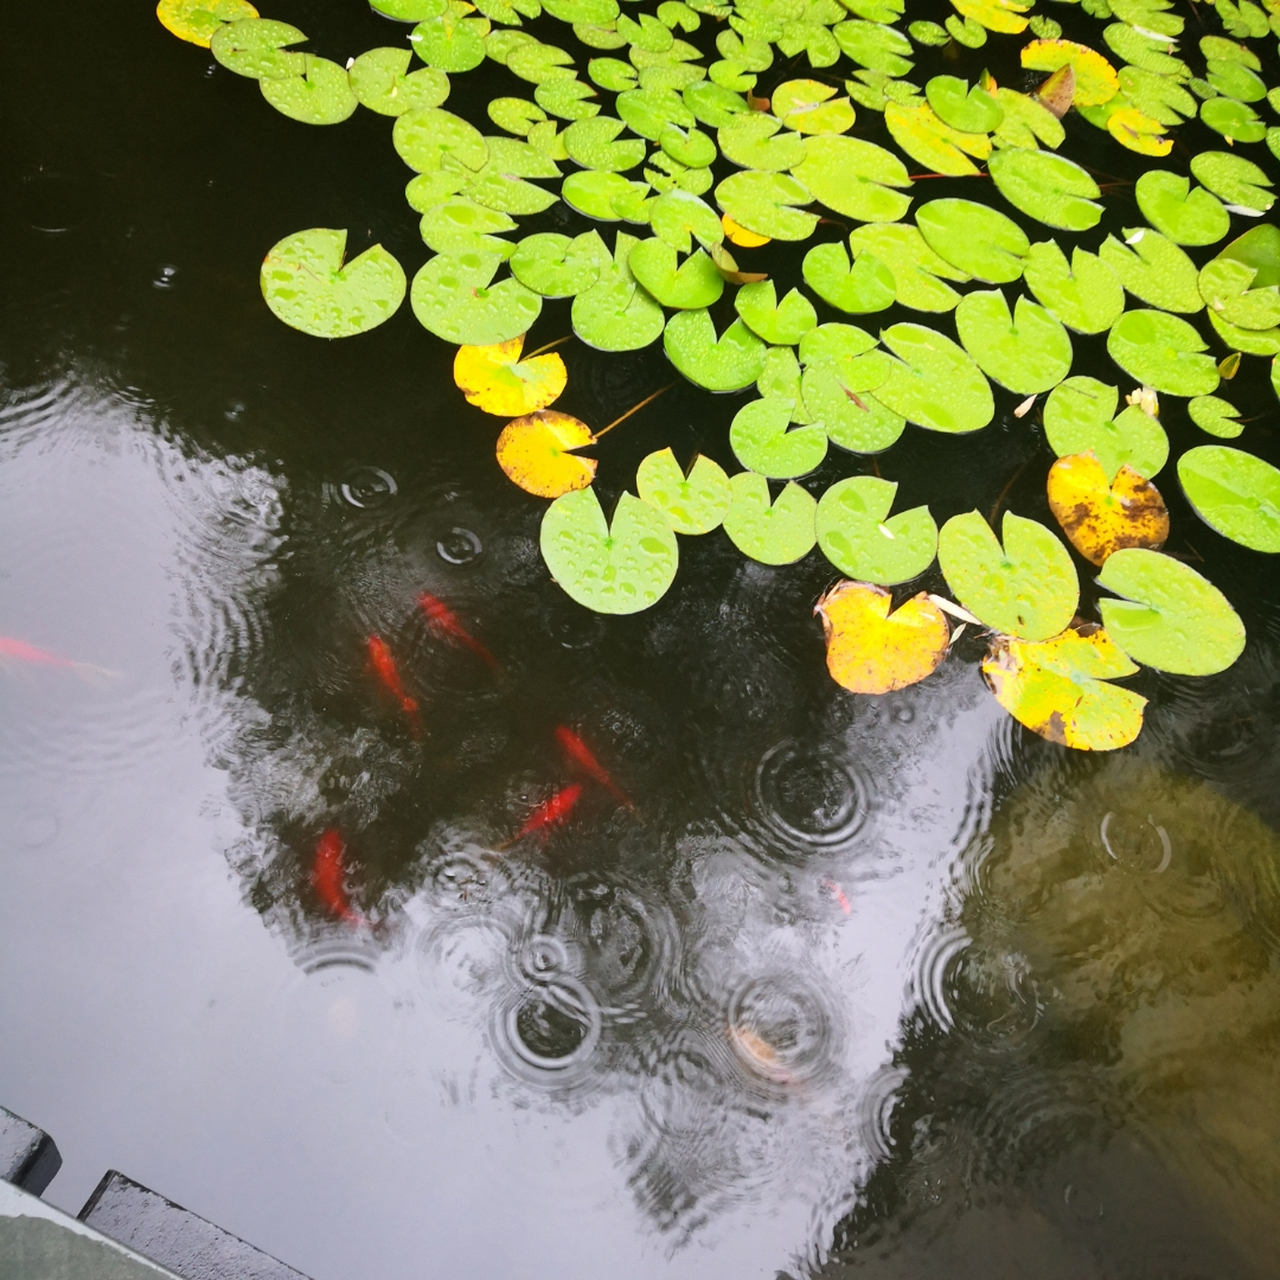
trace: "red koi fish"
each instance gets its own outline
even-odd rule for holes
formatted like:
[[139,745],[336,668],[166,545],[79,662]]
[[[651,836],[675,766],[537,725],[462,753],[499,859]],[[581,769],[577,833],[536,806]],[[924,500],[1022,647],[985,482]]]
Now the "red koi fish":
[[435,595],[424,592],[418,596],[418,602],[425,615],[429,627],[438,634],[468,649],[495,671],[501,670],[499,664],[489,649],[469,632],[454,611]]
[[397,666],[388,646],[377,634],[368,637],[368,650],[372,666],[380,681],[397,700],[409,720],[416,736],[420,732],[421,726],[417,701],[407,694],[401,681]]
[[579,784],[573,784],[556,792],[536,808],[512,840],[512,844],[529,835],[538,834],[544,839],[550,834],[550,828],[567,821],[583,790]]
[[120,674],[92,664],[73,660],[45,651],[16,638],[0,636],[0,662],[14,660],[33,665],[71,670],[85,676],[94,675],[116,678]]
[[363,923],[362,917],[352,909],[346,889],[344,864],[345,846],[337,830],[331,828],[324,831],[317,845],[310,878],[312,886],[323,904],[332,915],[353,926]]
[[594,780],[606,789],[625,807],[634,809],[633,803],[627,795],[614,781],[610,775],[598,761],[582,739],[567,726],[561,725],[556,728],[555,737],[568,760],[581,768]]
[[823,878],[822,885],[831,895],[839,905],[844,913],[848,915],[852,913],[851,905],[841,886],[831,878]]

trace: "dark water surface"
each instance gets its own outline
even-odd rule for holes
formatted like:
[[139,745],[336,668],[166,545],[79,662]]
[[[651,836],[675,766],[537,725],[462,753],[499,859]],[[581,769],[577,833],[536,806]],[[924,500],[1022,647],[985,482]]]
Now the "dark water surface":
[[[1165,477],[1178,553],[1200,557],[1246,620],[1251,643],[1236,668],[1209,681],[1140,676],[1152,704],[1140,743],[1118,757],[1073,757],[1020,731],[983,689],[974,641],[925,684],[881,699],[850,697],[828,680],[813,602],[834,576],[819,554],[781,571],[746,562],[721,534],[683,542],[680,577],[659,607],[629,620],[588,615],[548,581],[536,544],[543,503],[512,488],[492,461],[497,421],[462,403],[445,349],[404,311],[375,333],[330,346],[282,327],[261,303],[256,267],[277,238],[306,226],[350,227],[350,251],[381,240],[412,273],[425,258],[385,119],[363,111],[335,130],[309,130],[269,110],[255,88],[162,31],[149,5],[116,1],[85,22],[50,4],[6,10],[2,229],[6,283],[0,327],[0,632],[92,666],[0,668],[0,1101],[54,1132],[67,1160],[49,1198],[73,1210],[112,1165],[324,1280],[418,1277],[766,1277],[810,1271],[878,1277],[1263,1277],[1280,1275],[1280,615],[1272,564],[1200,527]],[[1046,444],[1005,395],[980,447],[911,430],[893,453],[908,505],[929,500],[938,519],[1009,493],[1016,510],[1042,519]],[[724,427],[741,400],[681,386],[602,445],[601,489],[614,494],[653,447],[728,458]],[[564,409],[601,424],[670,379],[661,350],[602,358],[570,343]],[[546,843],[499,850],[535,805],[574,779],[552,736],[562,723],[582,733],[636,803],[630,811],[591,786],[569,825]],[[301,25],[322,53],[343,58],[398,36],[358,3],[282,1],[263,12]],[[353,930],[327,915],[307,879],[318,836],[332,826],[347,839],[354,904],[374,925]],[[424,589],[448,601],[503,665],[502,676],[425,629],[413,601]],[[391,642],[426,723],[417,739],[365,666],[370,632]],[[1249,360],[1231,396],[1255,414],[1241,444],[1278,460],[1265,361]],[[567,308],[548,305],[529,345],[567,333]],[[1175,452],[1194,439],[1171,410]]]

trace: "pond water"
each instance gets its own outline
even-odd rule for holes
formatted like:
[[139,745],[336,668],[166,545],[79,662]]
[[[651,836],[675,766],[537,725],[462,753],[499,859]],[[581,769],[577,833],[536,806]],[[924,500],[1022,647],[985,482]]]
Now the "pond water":
[[[984,690],[973,639],[924,684],[884,698],[854,698],[829,681],[812,603],[835,575],[816,553],[788,570],[748,563],[719,535],[685,543],[678,583],[656,609],[627,620],[586,614],[549,581],[536,547],[543,503],[512,488],[493,463],[494,420],[461,402],[446,350],[405,312],[375,334],[331,346],[284,328],[262,306],[256,271],[266,246],[301,226],[351,227],[353,249],[380,240],[412,271],[428,254],[401,202],[405,172],[371,112],[318,136],[267,109],[254,90],[160,29],[149,5],[114,4],[79,31],[49,5],[13,11],[3,101],[6,287],[0,324],[0,630],[79,665],[6,661],[0,680],[0,1102],[53,1132],[66,1160],[48,1198],[75,1211],[107,1167],[118,1168],[322,1280],[461,1274],[485,1277],[1066,1276],[1277,1276],[1280,1253],[1280,597],[1269,561],[1210,534],[1172,492],[1173,526],[1245,618],[1250,645],[1230,672],[1199,682],[1144,673],[1134,684],[1152,700],[1140,742],[1117,756],[1075,757],[1021,731]],[[981,449],[917,432],[902,441],[904,499],[946,514],[1002,499],[1041,519],[1043,439],[1002,401]],[[730,461],[724,430],[737,401],[680,386],[609,439],[613,477],[665,443]],[[670,380],[660,348],[605,358],[573,343],[563,409],[603,422]],[[363,5],[293,1],[271,9],[329,46],[357,52],[386,38]],[[344,833],[358,928],[327,914],[308,880],[318,840],[330,827]],[[1254,451],[1277,461],[1274,399],[1260,360],[1236,385]],[[420,733],[368,672],[365,644],[386,636],[421,712]],[[546,840],[511,842],[532,808],[575,779],[585,790],[571,820]],[[447,602],[494,656],[494,665],[426,628],[414,600],[424,590]],[[581,734],[633,804],[626,806],[565,762],[558,727]],[[548,306],[530,345],[563,336],[568,312]]]

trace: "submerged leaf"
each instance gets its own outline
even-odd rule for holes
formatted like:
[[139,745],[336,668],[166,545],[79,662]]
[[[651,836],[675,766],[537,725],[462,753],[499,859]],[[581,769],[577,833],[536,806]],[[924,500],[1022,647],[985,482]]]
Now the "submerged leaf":
[[827,665],[833,680],[853,693],[882,694],[917,683],[935,671],[948,654],[950,638],[949,625],[943,612],[922,592],[891,613],[892,593],[879,586],[865,582],[841,581],[817,602],[814,612],[822,618],[827,646]]
[[1067,630],[1045,641],[1029,642],[1009,636],[996,636],[981,669],[995,700],[1020,723],[1047,740],[1079,750],[1113,750],[1129,745],[1140,733],[1146,699],[1133,691],[1112,685],[1107,681],[1135,674],[1139,670],[1112,641],[1104,629],[1090,626]]
[[554,410],[541,410],[515,419],[506,425],[498,438],[496,455],[503,472],[520,488],[539,497],[556,498],[566,493],[584,489],[593,482],[597,466],[596,459],[579,457],[567,451],[594,443],[596,438],[588,426],[576,418]]
[[1121,599],[1104,598],[1098,603],[1104,624],[1115,643],[1135,662],[1178,675],[1208,676],[1228,668],[1242,653],[1246,637],[1242,621],[1220,591],[1189,566],[1160,552],[1133,548],[1118,551],[1108,559],[1096,581]]
[[524,340],[522,335],[505,342],[486,346],[460,346],[455,356],[453,368],[455,382],[470,403],[489,413],[508,417],[528,414],[545,408],[554,402],[563,391],[567,382],[567,372],[559,353],[552,352],[520,361]]
[[599,613],[623,615],[638,612],[655,604],[673,584],[678,565],[678,546],[673,532],[659,511],[627,492],[620,497],[611,525],[607,522],[594,490],[589,488],[557,497],[543,516],[540,535],[541,552],[554,580],[578,603]]
[[976,510],[947,520],[939,535],[938,558],[944,577],[961,604],[984,624],[997,631],[1029,640],[1045,640],[1065,630],[1075,613],[1079,594],[1078,579],[1069,552],[1052,532],[1040,523],[1006,512],[1002,523],[1003,547],[985,519]]
[[1169,536],[1169,515],[1163,499],[1152,483],[1127,466],[1122,466],[1113,482],[1093,453],[1060,457],[1050,469],[1047,488],[1049,506],[1073,546],[1091,563],[1101,566],[1112,553],[1124,547],[1161,548]]

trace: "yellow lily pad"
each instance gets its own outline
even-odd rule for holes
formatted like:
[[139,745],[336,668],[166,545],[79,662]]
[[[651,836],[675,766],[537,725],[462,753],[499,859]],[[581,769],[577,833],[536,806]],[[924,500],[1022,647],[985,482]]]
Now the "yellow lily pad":
[[522,489],[536,496],[554,498],[588,487],[593,481],[598,463],[595,459],[579,457],[567,451],[595,443],[596,436],[586,424],[566,413],[544,409],[515,419],[507,424],[498,438],[496,450],[498,462],[505,474]]
[[1106,471],[1092,452],[1059,458],[1050,470],[1047,485],[1049,506],[1073,546],[1092,563],[1101,566],[1113,552],[1125,547],[1161,548],[1169,536],[1169,511],[1153,483],[1125,464],[1120,467],[1114,482],[1109,483]]
[[520,360],[524,339],[522,335],[504,342],[484,346],[460,345],[455,357],[453,369],[455,382],[470,403],[489,413],[507,417],[528,414],[549,407],[563,391],[567,382],[567,371],[559,354],[554,352],[536,356],[524,361]]
[[1110,684],[1108,680],[1135,674],[1139,669],[1111,640],[1104,629],[1089,624],[1076,629],[1069,628],[1051,639],[1034,643],[1003,635],[995,637],[981,670],[995,699],[1020,723],[1047,740],[1079,750],[1115,750],[1131,743],[1141,730],[1146,699],[1135,692]]
[[828,670],[837,683],[854,693],[882,694],[914,684],[929,676],[947,656],[951,632],[945,615],[923,591],[890,613],[891,591],[871,583],[841,580],[818,601],[814,611],[822,620],[826,637]]

